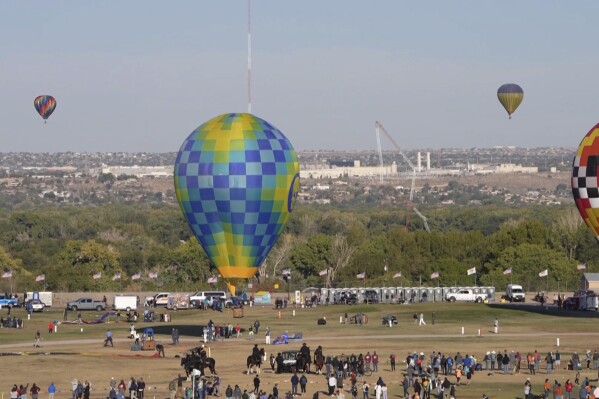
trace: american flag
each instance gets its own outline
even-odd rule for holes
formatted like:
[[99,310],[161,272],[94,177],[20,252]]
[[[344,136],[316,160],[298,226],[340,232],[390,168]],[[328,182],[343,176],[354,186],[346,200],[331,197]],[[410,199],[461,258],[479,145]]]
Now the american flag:
[[357,275],[356,276],[357,279],[365,279],[365,272],[363,272]]
[[115,273],[115,274],[112,279],[113,281],[120,280],[122,276],[120,272],[119,272]]
[[37,276],[35,280],[37,282],[45,281],[45,274],[41,274]]
[[12,278],[12,270],[7,270],[9,271],[5,271],[2,275],[2,278]]
[[439,278],[440,274],[439,276],[439,272],[435,272],[431,274],[430,278],[433,279]]
[[548,269],[545,269],[545,270],[539,273],[539,277],[547,277],[548,275]]
[[581,264],[577,265],[577,270],[585,270],[586,268],[586,264]]
[[511,274],[512,272],[512,268],[510,268],[506,269],[503,273],[504,275]]
[[325,269],[319,272],[319,276],[326,276],[328,273],[328,269]]
[[154,279],[158,277],[158,273],[156,272],[150,272],[149,274],[149,278],[150,278]]
[[139,280],[141,277],[141,272],[140,274],[139,272],[131,276],[131,280]]
[[398,272],[394,274],[393,277],[394,278],[400,278],[402,277],[402,273],[400,272]]
[[217,282],[217,277],[213,276],[214,277],[209,277],[207,281],[207,283],[212,284],[216,284]]
[[291,274],[291,270],[292,269],[289,268],[281,270],[281,274],[284,275],[289,275]]
[[93,276],[92,276],[94,280],[100,279],[102,276],[101,272],[96,272],[98,273],[93,274]]
[[474,267],[467,270],[467,275],[477,274],[476,273],[476,267]]

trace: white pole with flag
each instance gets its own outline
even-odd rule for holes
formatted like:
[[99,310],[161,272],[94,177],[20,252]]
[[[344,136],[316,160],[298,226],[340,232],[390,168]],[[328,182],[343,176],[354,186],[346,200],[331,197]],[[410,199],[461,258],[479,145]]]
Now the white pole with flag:
[[474,275],[474,285],[477,286],[477,278],[476,267],[474,267],[467,270],[467,275]]
[[548,269],[545,269],[545,270],[539,273],[539,277],[545,277],[546,279],[546,290],[547,294],[549,294],[548,285]]

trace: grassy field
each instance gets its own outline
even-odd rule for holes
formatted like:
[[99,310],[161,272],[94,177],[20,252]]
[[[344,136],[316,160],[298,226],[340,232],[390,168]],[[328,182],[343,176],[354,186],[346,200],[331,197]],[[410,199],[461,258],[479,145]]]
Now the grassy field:
[[[217,324],[239,323],[245,329],[257,318],[261,323],[261,330],[253,343],[245,333],[240,339],[233,338],[211,343],[210,350],[223,384],[239,384],[242,389],[250,389],[253,377],[245,374],[245,360],[255,342],[262,344],[264,340],[263,330],[269,325],[275,336],[285,331],[303,333],[305,342],[313,349],[322,344],[325,354],[355,354],[377,351],[381,360],[378,374],[366,378],[372,386],[380,374],[388,387],[390,398],[400,397],[402,391],[399,385],[405,366],[403,360],[407,353],[439,351],[453,355],[457,352],[474,355],[481,361],[486,351],[519,351],[524,355],[537,349],[544,357],[548,351],[559,349],[562,354],[562,368],[547,376],[544,371],[532,377],[533,392],[540,393],[545,377],[564,383],[567,378],[574,379],[574,373],[564,369],[572,352],[582,353],[598,348],[597,318],[548,314],[475,304],[438,304],[333,306],[305,309],[286,309],[280,312],[269,307],[245,308],[245,317],[235,319],[230,311],[220,312],[191,310],[172,313],[172,323],[136,323],[137,330],[152,326],[157,333],[157,341],[165,344],[167,357],[163,359],[150,358],[151,352],[130,352],[131,340],[127,339],[130,324],[113,322],[93,325],[59,324],[57,334],[48,334],[47,325],[50,320],[62,320],[62,310],[34,314],[30,321],[22,310],[13,310],[13,314],[25,318],[25,327],[21,329],[0,329],[0,357],[11,373],[0,373],[0,391],[6,395],[13,384],[37,383],[44,391],[53,380],[61,392],[57,398],[70,398],[70,381],[74,378],[91,381],[93,387],[92,398],[106,398],[109,378],[124,379],[143,377],[151,388],[146,394],[149,399],[168,398],[168,382],[183,371],[177,356],[200,343],[201,327],[211,319]],[[491,399],[523,397],[522,388],[528,374],[506,375],[482,371],[475,374],[470,385],[457,387],[457,398],[480,398],[485,392]],[[290,388],[289,375],[277,375],[263,367],[261,387],[269,393],[276,382],[282,394]],[[367,325],[340,324],[340,317],[346,313],[350,316],[363,311],[369,318]],[[309,374],[308,399],[314,391],[327,391],[324,376]],[[391,328],[382,325],[381,320],[385,314],[395,314],[400,324]],[[181,331],[181,344],[176,347],[170,344],[170,331],[174,326]],[[115,348],[102,347],[107,328],[114,332]],[[286,345],[265,347],[266,352],[300,348],[300,343]],[[424,313],[427,325],[419,327],[413,323],[413,313]],[[43,334],[42,349],[33,349],[34,336],[38,328]],[[396,353],[398,360],[397,372],[391,372],[388,360],[390,353]],[[499,335],[491,333],[494,318],[500,320]],[[583,370],[582,375],[597,380],[597,371]],[[93,312],[84,312],[83,319],[91,320],[101,316]],[[327,324],[319,327],[316,320],[326,316]],[[430,324],[433,310],[437,316],[435,325]],[[7,355],[16,351],[23,355]]]

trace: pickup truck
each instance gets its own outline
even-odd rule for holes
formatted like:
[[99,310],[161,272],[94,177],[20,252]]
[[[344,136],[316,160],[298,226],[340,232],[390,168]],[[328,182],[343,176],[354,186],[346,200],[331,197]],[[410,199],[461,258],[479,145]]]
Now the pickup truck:
[[82,310],[92,310],[101,311],[106,310],[106,303],[102,301],[96,300],[91,299],[93,298],[79,298],[78,300],[67,302],[67,308],[73,311]]
[[10,308],[14,307],[18,307],[19,303],[18,299],[16,298],[12,298],[10,295],[8,296],[4,294],[0,294],[0,307],[6,307]]
[[446,294],[446,300],[450,302],[463,301],[467,302],[471,302],[482,303],[487,295],[483,294],[475,294],[472,289],[461,289],[456,292],[451,292]]

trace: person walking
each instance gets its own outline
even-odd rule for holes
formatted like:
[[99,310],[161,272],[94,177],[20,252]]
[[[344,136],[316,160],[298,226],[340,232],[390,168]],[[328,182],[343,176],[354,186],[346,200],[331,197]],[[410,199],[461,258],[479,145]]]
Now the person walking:
[[265,343],[266,345],[270,345],[271,341],[271,333],[270,328],[268,325],[265,331]]
[[335,373],[331,373],[331,374],[328,380],[328,392],[329,396],[333,395],[334,394],[337,383],[337,380],[335,376]]
[[499,322],[497,318],[495,318],[493,324],[493,330],[494,334],[498,334]]
[[422,313],[421,312],[419,316],[419,320],[418,324],[419,326],[426,325],[426,322],[424,320],[424,314]]
[[392,353],[390,356],[390,363],[391,371],[395,371],[396,367],[396,355]]
[[41,346],[41,333],[39,329],[38,329],[35,334],[35,339],[33,347],[36,348],[40,348]]

